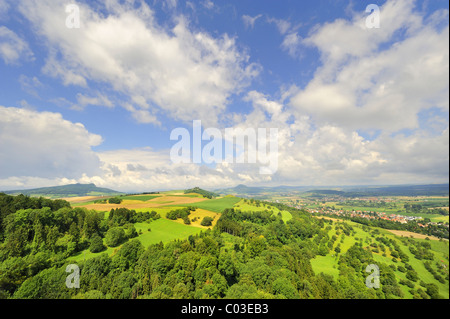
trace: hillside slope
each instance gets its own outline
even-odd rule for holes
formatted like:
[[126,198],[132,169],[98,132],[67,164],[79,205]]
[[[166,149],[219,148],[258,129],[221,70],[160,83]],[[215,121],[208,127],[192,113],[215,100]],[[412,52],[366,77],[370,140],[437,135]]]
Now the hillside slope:
[[18,190],[2,191],[6,194],[14,195],[21,194],[31,196],[43,196],[55,198],[60,197],[86,196],[105,195],[116,195],[121,194],[120,192],[106,188],[102,188],[98,187],[94,184],[78,184],[72,184],[60,186],[48,187],[36,188],[34,189]]

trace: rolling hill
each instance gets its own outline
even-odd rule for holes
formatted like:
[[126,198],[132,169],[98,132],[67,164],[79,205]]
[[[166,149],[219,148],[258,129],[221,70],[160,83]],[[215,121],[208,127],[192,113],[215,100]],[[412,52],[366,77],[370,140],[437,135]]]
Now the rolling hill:
[[357,186],[287,186],[265,187],[250,187],[241,184],[230,188],[216,189],[215,192],[222,194],[227,194],[251,197],[263,197],[269,195],[279,195],[294,194],[298,195],[305,194],[334,195],[339,195],[345,197],[384,196],[449,196],[449,184],[437,184],[415,185],[395,185]]

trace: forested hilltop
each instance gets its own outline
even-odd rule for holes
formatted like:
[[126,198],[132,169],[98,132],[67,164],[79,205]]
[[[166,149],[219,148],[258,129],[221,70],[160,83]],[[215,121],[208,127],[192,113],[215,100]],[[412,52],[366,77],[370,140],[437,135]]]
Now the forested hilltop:
[[[421,240],[390,235],[378,229],[348,222],[315,218],[305,211],[279,204],[252,202],[245,200],[223,210],[212,228],[179,239],[147,245],[141,236],[141,225],[147,225],[148,231],[162,220],[178,225],[155,211],[136,211],[121,207],[112,209],[106,213],[79,207],[72,208],[67,201],[0,194],[0,298],[87,298],[91,299],[116,298],[124,299],[137,298],[324,298],[381,299],[388,298],[448,298],[448,268],[439,267],[440,261],[448,265],[448,242]],[[75,263],[80,269],[80,288],[66,288],[67,265]],[[366,266],[376,264],[380,271],[380,288],[366,287]],[[93,254],[90,258],[79,258],[80,252],[88,250]]]

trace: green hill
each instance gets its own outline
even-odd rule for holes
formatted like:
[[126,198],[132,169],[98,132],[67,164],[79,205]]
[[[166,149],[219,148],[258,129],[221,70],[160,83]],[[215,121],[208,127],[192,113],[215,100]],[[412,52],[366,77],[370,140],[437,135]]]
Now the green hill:
[[196,193],[202,195],[203,197],[211,199],[212,198],[219,196],[219,195],[213,192],[208,191],[200,188],[198,187],[193,187],[195,188],[187,189],[183,192],[186,194],[192,193]]
[[90,196],[113,195],[118,195],[123,193],[106,188],[102,188],[98,187],[94,184],[78,184],[72,184],[60,186],[48,187],[37,188],[33,189],[17,190],[3,191],[3,193],[12,195],[16,195],[21,194],[31,196],[39,196],[55,198],[62,197]]

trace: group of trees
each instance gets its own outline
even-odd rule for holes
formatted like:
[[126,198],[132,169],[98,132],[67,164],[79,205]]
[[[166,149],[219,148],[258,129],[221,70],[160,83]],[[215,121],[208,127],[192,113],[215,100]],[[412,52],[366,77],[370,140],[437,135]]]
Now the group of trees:
[[108,203],[113,204],[121,204],[122,200],[121,198],[117,197],[112,197],[108,199]]
[[419,242],[419,243],[412,241],[410,244],[409,248],[410,252],[414,255],[416,259],[423,260],[421,259],[429,260],[433,260],[434,256],[432,252],[430,251],[431,247],[430,243],[428,242]]
[[166,218],[173,220],[175,220],[179,218],[183,219],[184,223],[186,224],[190,224],[191,222],[189,218],[191,211],[195,211],[195,209],[197,208],[188,206],[188,207],[172,210],[167,213],[166,214]]
[[450,210],[441,208],[442,207],[448,206],[448,201],[446,202],[439,202],[431,201],[427,202],[422,202],[419,204],[404,203],[404,208],[406,212],[418,213],[427,214],[434,214],[449,215],[449,211]]
[[251,233],[262,235],[269,241],[276,245],[285,244],[293,240],[301,240],[310,238],[315,234],[322,235],[320,228],[323,224],[322,220],[318,221],[306,213],[284,206],[280,206],[280,209],[289,209],[295,218],[293,218],[286,223],[284,223],[280,215],[265,211],[244,212],[238,209],[233,208],[224,210],[215,227],[217,230],[241,237],[247,236]]
[[201,224],[203,226],[211,226],[212,224],[213,218],[209,216],[206,216],[202,219]]
[[88,249],[92,252],[100,252],[106,249],[106,246],[116,247],[133,238],[139,236],[133,224],[137,222],[151,221],[161,217],[155,212],[141,212],[137,213],[124,208],[112,209],[106,219],[104,213],[77,207],[72,209],[68,202],[58,200],[54,201],[38,199],[20,195],[15,197],[0,194],[0,200],[5,205],[1,206],[2,218],[0,237],[0,296],[12,294],[26,279],[35,275],[49,267],[57,267],[65,263],[67,259],[83,250]]
[[396,208],[397,206],[395,202],[387,202],[383,200],[363,200],[348,199],[348,200],[342,201],[336,204],[336,205],[341,206],[362,207],[375,208]]
[[115,209],[111,209],[108,218],[110,225],[122,226],[128,223],[147,222],[161,218],[160,214],[155,211],[147,212],[137,212],[134,210],[130,210],[126,208],[117,208]]
[[[361,217],[340,216],[340,218],[347,219],[365,225],[384,228],[386,229],[403,230],[444,238],[449,239],[449,234],[448,221],[446,226],[443,222],[435,223],[429,223],[431,222],[430,218],[426,217],[429,214],[449,215],[448,209],[444,209],[438,206],[448,206],[448,202],[431,202],[411,203],[406,203],[403,205],[404,211],[398,209],[398,214],[407,213],[420,214],[425,218],[422,220],[412,220],[404,224],[394,221],[377,218],[373,219],[369,219]],[[387,203],[383,201],[371,202],[373,201],[355,200],[347,200],[336,205],[345,206],[370,207],[380,207],[395,208],[397,204],[395,203]],[[377,217],[377,213],[373,212],[366,213],[366,214]],[[424,223],[427,224],[426,227],[419,225]],[[334,209],[334,206],[330,208]]]
[[219,196],[219,194],[202,189],[198,187],[195,187],[191,189],[187,189],[183,192],[186,194],[192,193],[196,193],[201,195],[206,198],[211,199],[215,197]]
[[[54,211],[64,207],[70,207],[70,203],[64,200],[52,200],[42,197],[31,197],[22,195],[13,196],[0,193],[0,236],[4,234],[4,223],[3,221],[7,215],[11,214],[21,209],[40,209],[44,207],[47,207]],[[1,241],[2,237],[0,237]]]
[[116,196],[116,197],[105,198],[94,200],[94,203],[97,204],[107,204],[105,203],[114,204],[120,204],[122,203],[122,199],[121,198]]
[[354,222],[368,226],[377,227],[388,229],[397,230],[402,230],[434,236],[440,238],[444,238],[449,239],[449,229],[443,224],[427,224],[427,227],[422,227],[419,225],[420,221],[409,221],[404,224],[395,221],[380,219],[370,219],[359,217],[340,216],[339,218],[344,219],[348,219]]
[[[172,210],[166,213],[166,218],[173,220],[179,219],[177,218],[183,219],[184,224],[190,225],[191,223],[191,219],[189,217],[191,211],[195,211],[197,207],[193,207],[189,206],[183,208]],[[214,219],[213,218],[209,216],[205,216],[202,220],[200,224],[203,226],[211,226]],[[192,221],[196,221],[198,217],[193,217]]]

